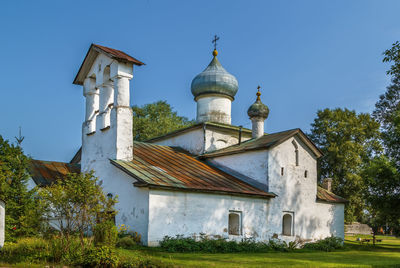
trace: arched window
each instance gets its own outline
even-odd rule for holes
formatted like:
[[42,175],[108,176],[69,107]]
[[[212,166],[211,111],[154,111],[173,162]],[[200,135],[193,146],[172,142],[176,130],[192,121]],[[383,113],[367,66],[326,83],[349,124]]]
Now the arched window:
[[288,236],[292,236],[293,234],[293,229],[292,231],[293,225],[293,218],[292,214],[287,213],[285,214],[284,215],[282,221],[282,234]]
[[299,166],[299,157],[298,146],[295,140],[293,140],[292,143],[295,149],[295,162],[296,166]]
[[230,212],[229,215],[229,235],[241,235],[241,212]]

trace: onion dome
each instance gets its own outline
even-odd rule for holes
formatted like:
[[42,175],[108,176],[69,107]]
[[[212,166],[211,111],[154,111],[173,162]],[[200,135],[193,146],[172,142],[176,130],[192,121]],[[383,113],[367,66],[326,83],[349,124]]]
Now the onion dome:
[[213,56],[214,56],[212,60],[206,69],[195,77],[192,81],[191,86],[191,91],[195,98],[201,95],[210,94],[219,94],[226,95],[233,99],[238,90],[238,82],[236,78],[231,74],[226,71],[222,66],[216,57],[218,53],[217,50],[213,50]]
[[249,117],[251,118],[254,117],[260,117],[265,119],[268,117],[269,113],[269,109],[266,105],[262,103],[260,97],[261,93],[259,89],[261,87],[258,87],[258,92],[256,93],[257,97],[256,102],[250,106],[247,112]]

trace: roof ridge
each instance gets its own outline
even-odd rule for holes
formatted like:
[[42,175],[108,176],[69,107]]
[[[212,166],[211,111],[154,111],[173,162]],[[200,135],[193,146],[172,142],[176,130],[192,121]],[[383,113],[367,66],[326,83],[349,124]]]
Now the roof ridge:
[[[301,129],[299,128],[293,128],[295,129],[291,129],[283,131],[272,133],[266,134],[258,138],[252,138],[248,140],[244,141],[239,144],[239,143],[231,145],[227,147],[210,152],[205,153],[199,156],[200,157],[209,155],[214,154],[223,153],[223,152],[233,148],[236,147],[245,146],[251,144],[251,143],[259,141],[263,139],[266,139],[274,135],[285,133],[288,132],[286,133],[295,132],[293,133],[301,132]],[[277,140],[280,141],[281,139]]]
[[[189,129],[199,127],[206,125],[228,129],[233,130],[239,130],[241,126],[231,125],[207,121],[208,122],[204,122],[196,123],[192,125],[175,130],[172,131],[162,135],[145,140],[145,142],[150,142],[155,141],[161,139],[165,137],[171,136],[178,133],[189,130]],[[251,129],[242,127],[242,131],[246,132],[251,133]]]

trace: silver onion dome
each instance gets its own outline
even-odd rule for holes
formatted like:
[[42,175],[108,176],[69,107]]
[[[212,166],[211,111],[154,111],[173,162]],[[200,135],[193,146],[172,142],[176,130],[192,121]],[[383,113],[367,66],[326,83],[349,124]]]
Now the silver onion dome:
[[236,78],[231,74],[226,71],[222,66],[216,57],[218,53],[215,49],[212,53],[214,57],[206,69],[195,77],[192,81],[191,86],[191,91],[195,98],[201,95],[210,94],[220,94],[229,96],[233,99],[236,94],[238,90],[238,82]]
[[252,104],[249,108],[247,112],[249,117],[251,118],[254,117],[260,117],[265,119],[268,118],[269,113],[269,109],[268,106],[262,103],[260,97],[261,93],[259,89],[261,87],[258,87],[258,92],[256,93],[257,97],[256,102]]

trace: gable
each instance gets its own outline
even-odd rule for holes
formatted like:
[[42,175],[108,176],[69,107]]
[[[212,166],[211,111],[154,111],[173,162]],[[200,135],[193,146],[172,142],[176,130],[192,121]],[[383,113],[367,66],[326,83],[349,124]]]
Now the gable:
[[273,148],[278,145],[286,141],[292,137],[297,136],[311,151],[315,155],[316,159],[322,156],[322,151],[299,129],[293,129],[286,131],[268,134],[256,139],[251,139],[241,143],[226,148],[201,155],[200,158],[213,158],[227,155],[244,153],[248,151],[259,150],[264,150]]
[[126,63],[137,65],[144,65],[144,63],[138,60],[122,51],[102,46],[94,44],[91,45],[79,70],[72,84],[83,85],[84,80],[88,75],[89,72],[98,56],[101,54],[111,59],[115,59],[121,62]]

